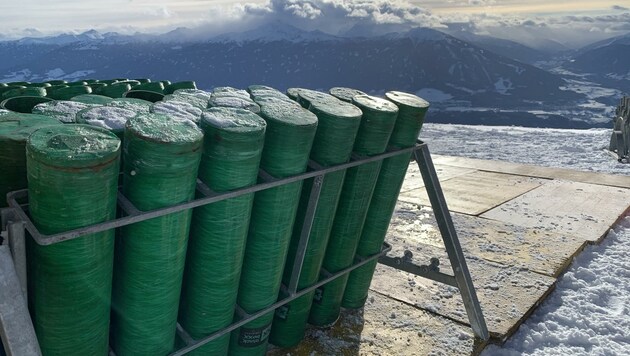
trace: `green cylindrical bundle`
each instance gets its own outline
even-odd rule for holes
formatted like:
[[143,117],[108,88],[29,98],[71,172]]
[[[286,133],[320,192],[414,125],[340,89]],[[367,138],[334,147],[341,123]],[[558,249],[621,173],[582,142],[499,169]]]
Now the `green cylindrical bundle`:
[[0,162],[2,162],[2,168],[0,171],[0,207],[7,207],[6,196],[8,192],[27,188],[26,161],[26,141],[29,135],[36,130],[42,127],[52,125],[59,125],[60,122],[52,118],[39,115],[27,114],[8,113],[0,114]]
[[342,87],[334,87],[329,90],[329,94],[343,101],[347,102],[352,103],[353,98],[358,95],[365,95],[367,94],[359,90],[350,88]]
[[199,122],[204,111],[188,103],[179,101],[171,100],[169,101],[162,101],[154,103],[150,108],[151,112],[163,114],[175,119],[184,120],[189,120],[195,123]]
[[329,100],[334,97],[329,94],[313,90],[307,89],[300,88],[296,89],[297,93],[298,93],[297,100],[298,103],[305,108],[309,108],[311,103],[312,102],[318,100]]
[[50,87],[52,85],[48,83],[27,83],[29,84],[24,84],[24,86],[29,87],[42,87],[42,88],[46,87]]
[[198,108],[203,110],[207,108],[209,100],[211,97],[211,93],[202,90],[194,89],[178,89],[172,94],[166,95],[162,101],[168,101],[173,100],[186,102]]
[[131,85],[125,83],[121,83],[115,82],[103,87],[97,88],[95,93],[100,95],[107,96],[113,98],[121,98],[127,91],[131,90]]
[[43,82],[49,84],[52,86],[58,85],[62,85],[67,83],[67,81],[63,80],[50,80]]
[[123,134],[127,120],[137,115],[137,112],[118,107],[102,106],[98,106],[94,107],[89,107],[76,113],[76,120],[78,123],[87,124],[108,129],[115,133],[119,138],[123,139]]
[[40,96],[17,96],[6,99],[0,103],[0,107],[16,112],[21,113],[31,113],[34,107],[39,104],[47,102],[52,101],[52,99]]
[[4,86],[0,86],[0,98],[4,97],[4,94],[7,92],[17,89],[24,89],[27,87],[23,86],[8,85]]
[[[29,263],[29,294],[31,301],[33,320],[39,343],[44,355],[98,355],[105,356],[110,351],[108,347],[114,242],[114,229],[47,246],[41,246],[34,243],[29,259],[37,263]],[[37,130],[29,137],[27,145],[27,164],[29,195],[29,209],[33,221],[42,234],[54,234],[103,222],[115,218],[120,150],[120,140],[107,130],[84,125],[53,125]]]
[[234,96],[229,96],[223,95],[217,96],[213,95],[208,103],[209,107],[220,107],[239,108],[247,110],[257,114],[260,112],[260,106],[250,99],[245,99],[240,97]]
[[78,102],[86,104],[105,105],[106,105],[112,101],[113,99],[109,97],[101,95],[93,94],[83,94],[71,98],[72,101]]
[[54,99],[59,100],[69,100],[73,97],[84,94],[88,94],[92,93],[91,87],[83,85],[74,85],[54,90],[49,96]]
[[273,97],[281,99],[290,100],[286,95],[274,88],[263,85],[250,85],[247,90],[250,94],[251,98],[256,102],[258,102],[258,99],[264,97]]
[[[152,82],[151,79],[147,78],[136,78],[132,80],[135,80],[141,83],[142,84],[150,83]],[[163,85],[162,86],[163,88]]]
[[212,96],[218,97],[225,96],[234,97],[238,97],[244,99],[251,99],[249,94],[246,90],[233,88],[234,87],[215,87],[212,91]]
[[[177,316],[191,215],[191,210],[186,210],[123,227],[116,241],[114,284],[112,296],[112,347],[117,355],[167,355],[174,348]],[[128,121],[125,127],[123,193],[139,210],[148,211],[186,202],[194,198],[198,166],[200,161],[203,133],[192,122],[172,120],[161,114],[141,114]]]
[[[357,250],[356,255],[366,257],[378,253],[385,239],[387,231],[409,163],[411,154],[402,154],[384,160],[381,169],[374,191]],[[397,92],[387,92],[386,97],[398,106],[399,112],[395,127],[389,142],[389,146],[396,148],[410,147],[414,145],[420,132],[429,103],[412,94]],[[370,285],[377,261],[374,261],[352,271],[349,276],[343,299],[342,305],[347,308],[361,308],[365,303]]]
[[[352,265],[359,240],[371,198],[381,166],[381,161],[376,161],[348,169],[345,179],[324,259],[323,266],[330,273],[337,272]],[[361,156],[371,156],[385,152],[395,123],[398,112],[398,108],[392,103],[383,99],[363,95],[354,97],[353,103],[359,107],[363,113],[359,130],[353,148],[354,152]],[[335,323],[339,316],[342,298],[348,276],[347,274],[323,286],[316,294],[309,318],[310,323],[319,326],[327,326]]]
[[[331,98],[323,101],[314,101],[311,106],[311,110],[318,118],[318,126],[310,156],[312,160],[325,167],[345,163],[350,159],[354,142],[361,120],[362,112],[356,106]],[[345,175],[345,170],[327,174],[322,183],[319,200],[314,218],[298,284],[298,290],[311,286],[318,281],[322,263]],[[283,347],[291,347],[297,345],[303,338],[314,292],[311,292],[278,309],[275,315],[270,338],[270,343]],[[308,179],[304,184],[291,240],[283,277],[284,285],[289,285],[312,187],[314,179]]]
[[107,104],[107,106],[114,107],[122,108],[133,111],[137,113],[149,113],[151,107],[153,103],[149,101],[137,98],[128,98],[125,97],[121,98],[116,98]]
[[95,106],[79,102],[71,101],[51,101],[36,105],[32,110],[32,114],[38,114],[52,117],[64,123],[76,123],[76,115],[80,110]]
[[[292,183],[261,191],[256,193],[251,218],[241,276],[237,302],[242,309],[249,313],[259,311],[273,304],[277,300],[289,243],[298,206],[302,181]],[[267,123],[266,137],[260,167],[273,177],[282,178],[305,172],[317,125],[317,117],[308,111],[280,100],[261,106],[261,115]],[[265,355],[273,311],[264,316],[234,331],[231,338],[230,353],[234,355]]]
[[[231,324],[233,320],[242,263],[254,194],[251,193],[200,207],[194,210],[180,304],[179,321],[193,338],[200,339]],[[212,108],[203,114],[200,125],[204,132],[203,154],[198,177],[215,192],[224,192],[250,186],[256,184],[264,140],[266,123],[262,118],[246,110],[227,108]],[[228,334],[194,351],[191,355],[225,355],[228,351],[230,334]]]
[[164,92],[164,85],[160,82],[145,82],[133,87],[134,90],[143,90],[155,92],[160,93],[160,94]]
[[298,97],[299,88],[288,88],[286,91],[286,95],[291,99],[297,101]]
[[196,83],[193,81],[179,81],[181,82],[177,82],[166,85],[163,86],[165,86],[164,90],[164,94],[171,94],[175,92],[177,90],[185,89],[189,89],[196,90],[197,88]]
[[42,97],[46,96],[47,92],[45,88],[37,87],[16,87],[16,88],[6,91],[2,93],[2,98],[5,99],[21,96],[38,96]]
[[163,100],[164,94],[158,92],[146,90],[135,89],[139,87],[138,85],[131,90],[124,94],[125,98],[134,98],[144,100],[153,103]]

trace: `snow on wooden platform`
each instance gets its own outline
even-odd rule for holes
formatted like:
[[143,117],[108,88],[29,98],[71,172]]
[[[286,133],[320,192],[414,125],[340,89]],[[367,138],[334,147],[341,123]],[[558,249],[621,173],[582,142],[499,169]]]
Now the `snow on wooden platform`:
[[[587,244],[597,242],[630,206],[630,176],[610,175],[466,158],[434,155],[434,161],[473,280],[494,343],[509,337],[549,294],[558,278]],[[474,339],[457,289],[384,266],[379,265],[371,288],[369,301],[364,311],[344,311],[341,321],[330,330],[310,330],[306,341],[295,350],[272,350],[273,355],[343,354],[348,355],[378,354],[382,355],[477,354],[487,345]],[[386,240],[394,246],[390,255],[401,256],[404,250],[412,251],[414,264],[425,265],[433,257],[439,257],[441,272],[451,273],[450,265],[424,190],[421,176],[416,165],[411,163]]]

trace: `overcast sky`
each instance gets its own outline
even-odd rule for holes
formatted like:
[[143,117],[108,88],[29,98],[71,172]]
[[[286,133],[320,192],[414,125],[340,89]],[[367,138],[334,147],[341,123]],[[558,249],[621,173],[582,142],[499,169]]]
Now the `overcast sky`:
[[543,39],[552,39],[574,47],[603,38],[630,32],[630,0],[574,0],[570,1],[550,0],[394,0],[387,1],[369,0],[354,1],[332,0],[244,0],[240,2],[218,0],[0,0],[0,38],[15,38],[29,35],[38,36],[66,32],[79,32],[91,29],[129,33],[137,31],[148,32],[164,32],[180,26],[195,28],[208,35],[249,29],[269,21],[283,21],[309,30],[318,29],[334,34],[342,33],[358,22],[365,25],[394,24],[402,26],[423,26],[436,28],[459,27],[479,33],[527,42]]

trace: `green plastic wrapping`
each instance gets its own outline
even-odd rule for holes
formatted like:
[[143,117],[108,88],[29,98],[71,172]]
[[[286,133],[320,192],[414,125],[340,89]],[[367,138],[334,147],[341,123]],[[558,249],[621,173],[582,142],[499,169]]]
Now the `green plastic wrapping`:
[[178,90],[185,89],[189,89],[196,90],[197,88],[196,83],[193,81],[182,81],[173,83],[165,85],[164,91],[164,94],[171,94]]
[[124,93],[132,89],[130,84],[124,83],[115,82],[106,86],[97,88],[95,94],[106,96],[113,98],[119,98],[123,97]]
[[212,91],[212,96],[218,97],[222,96],[239,97],[245,99],[250,99],[250,95],[246,90],[234,88],[232,87],[215,87]]
[[53,99],[58,100],[69,100],[74,97],[79,95],[92,93],[91,87],[84,85],[74,85],[66,87],[57,89],[53,91],[48,96]]
[[127,109],[133,111],[137,113],[149,113],[151,107],[153,103],[149,101],[137,98],[130,98],[124,97],[122,98],[116,98],[107,104],[107,106]]
[[134,98],[144,100],[153,103],[163,100],[164,94],[153,91],[145,90],[141,90],[135,89],[140,86],[136,86],[131,90],[125,93],[124,96],[126,98]]
[[[237,303],[246,312],[251,313],[262,310],[277,301],[287,252],[299,201],[302,181],[292,183],[258,192],[255,195],[242,269]],[[317,127],[317,117],[308,111],[284,101],[279,100],[261,106],[261,115],[267,123],[266,135],[260,167],[273,177],[282,178],[302,173],[306,170],[309,155]],[[230,355],[265,355],[273,313],[273,311],[233,331],[230,343]]]
[[0,98],[3,98],[5,93],[16,89],[24,89],[27,87],[23,86],[11,85],[8,85],[4,86],[0,86]]
[[290,100],[286,95],[274,88],[263,85],[250,85],[247,90],[250,94],[251,98],[258,103],[258,99],[264,97],[274,97],[279,99]]
[[107,106],[96,106],[94,107],[90,107],[80,110],[76,115],[76,122],[83,124],[87,124],[103,128],[110,130],[123,140],[123,135],[127,120],[137,115],[138,113],[134,111],[119,107]]
[[[116,355],[166,355],[172,351],[175,341],[177,317],[191,215],[192,210],[186,210],[123,227],[116,240],[115,266],[112,299],[112,331],[111,344]],[[128,120],[125,130],[123,169],[123,193],[135,207],[142,211],[148,211],[186,202],[194,198],[197,173],[200,160],[203,132],[191,122],[173,120],[161,114],[141,114]]]
[[[318,116],[318,126],[310,156],[312,160],[325,167],[345,163],[350,159],[354,141],[361,121],[362,111],[353,105],[331,98],[327,100],[312,102],[310,111]],[[345,175],[345,170],[327,174],[322,183],[319,199],[313,222],[298,284],[298,290],[311,286],[318,281],[319,275]],[[313,300],[314,291],[287,304],[276,311],[269,342],[282,347],[291,347],[296,345],[303,339],[310,308]],[[293,231],[283,277],[283,284],[289,285],[311,191],[314,180],[310,179],[305,181]]]
[[67,81],[63,80],[50,80],[43,82],[49,84],[52,86],[58,85],[62,85],[67,83]]
[[38,96],[42,97],[46,96],[47,92],[45,88],[37,87],[18,87],[11,90],[5,91],[2,95],[2,99],[6,99],[14,97],[23,96]]
[[200,121],[203,111],[189,103],[180,101],[172,100],[168,101],[163,101],[157,102],[152,105],[150,109],[151,112],[164,114],[172,118],[182,120],[189,120],[197,124]]
[[344,87],[334,87],[329,90],[329,94],[343,101],[350,103],[352,103],[354,96],[361,95],[366,95],[366,93],[356,89]]
[[133,90],[143,90],[150,91],[162,94],[164,90],[164,86],[163,83],[159,82],[145,82],[137,85],[133,87]]
[[311,101],[320,100],[329,100],[334,97],[329,94],[309,89],[299,88],[289,88],[288,91],[292,91],[297,94],[297,102],[303,107],[309,109]]
[[93,94],[82,94],[71,98],[71,101],[79,102],[81,103],[88,104],[101,105],[105,105],[111,102],[113,99],[109,97],[101,95]]
[[[29,264],[29,294],[34,326],[43,355],[83,356],[88,355],[108,355],[108,346],[114,241],[114,229],[47,246],[30,243]],[[42,234],[54,234],[103,222],[115,218],[120,150],[120,140],[107,130],[84,125],[69,124],[51,126],[37,130],[29,138],[27,144],[27,165],[29,196],[29,210],[34,223]]]
[[[242,263],[254,194],[252,193],[196,208],[193,214],[180,306],[179,321],[193,338],[199,339],[230,325],[233,320]],[[250,186],[256,184],[264,140],[266,124],[262,118],[246,110],[229,108],[212,108],[204,113],[200,125],[204,132],[204,149],[199,171],[199,179],[216,192],[224,192]],[[192,352],[191,355],[225,355],[228,351],[230,335],[226,334],[221,338],[211,342]]]
[[[149,83],[153,82],[150,80],[152,79],[146,78],[136,78],[132,79],[135,80],[142,84]],[[162,87],[164,86],[162,83]],[[160,81],[159,83],[161,83]]]
[[52,101],[39,104],[33,108],[32,113],[35,114],[50,116],[64,123],[76,123],[76,115],[80,110],[95,106],[79,102],[71,101]]
[[222,95],[217,96],[213,94],[208,104],[209,107],[220,107],[239,108],[247,110],[257,114],[260,112],[260,106],[252,100],[248,98],[247,99],[240,97],[236,96],[232,96]]
[[0,107],[16,112],[21,113],[31,113],[34,106],[38,105],[38,104],[47,102],[52,101],[52,99],[40,96],[16,96],[4,100],[0,103]]
[[[372,194],[376,183],[381,166],[381,161],[376,161],[348,169],[346,175],[334,220],[322,268],[331,273],[337,272],[352,265]],[[384,99],[364,95],[354,96],[353,103],[363,111],[361,123],[353,148],[354,152],[360,156],[371,156],[379,154],[385,151],[398,115],[398,108],[392,103]],[[310,323],[317,326],[326,326],[334,324],[339,316],[342,299],[348,275],[346,274],[319,288],[316,293],[309,318]]]
[[8,192],[27,188],[26,159],[26,142],[29,135],[39,128],[51,125],[60,125],[59,121],[45,116],[29,114],[21,114],[8,112],[0,114],[0,162],[2,162],[2,168],[0,171],[0,207],[7,207],[6,196]]
[[[380,172],[374,191],[356,253],[357,256],[366,257],[378,253],[385,239],[387,231],[409,163],[411,154],[402,154],[384,160]],[[425,114],[430,104],[414,95],[400,92],[387,92],[386,97],[398,106],[399,112],[395,127],[388,145],[393,148],[403,148],[410,147],[415,144],[423,124]],[[352,271],[349,276],[342,302],[343,307],[350,308],[361,308],[365,303],[377,261],[374,261]]]
[[299,88],[288,88],[286,91],[286,95],[291,99],[297,101]]
[[166,95],[163,100],[166,101],[173,100],[186,102],[190,104],[203,110],[208,107],[208,102],[211,96],[211,93],[202,90],[194,89],[178,89],[172,94]]

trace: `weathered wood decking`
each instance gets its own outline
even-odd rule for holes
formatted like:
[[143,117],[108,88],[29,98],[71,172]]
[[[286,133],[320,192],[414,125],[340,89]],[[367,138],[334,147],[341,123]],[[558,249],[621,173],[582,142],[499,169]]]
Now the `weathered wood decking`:
[[[609,229],[630,208],[630,176],[610,175],[448,156],[433,156],[448,205],[470,269],[491,336],[490,342],[499,342],[510,336],[552,290],[558,277],[568,268],[572,260],[587,244],[600,242]],[[314,354],[377,355],[477,354],[486,344],[474,340],[458,290],[379,264],[371,288],[371,295],[363,311],[345,311],[339,323],[330,330],[309,330],[309,337],[299,347],[289,350],[273,349],[270,354],[310,355]],[[386,240],[394,246],[390,255],[401,255],[406,250],[413,252],[415,264],[428,264],[431,257],[440,257],[440,270],[449,274],[451,270],[417,166],[411,163]]]

